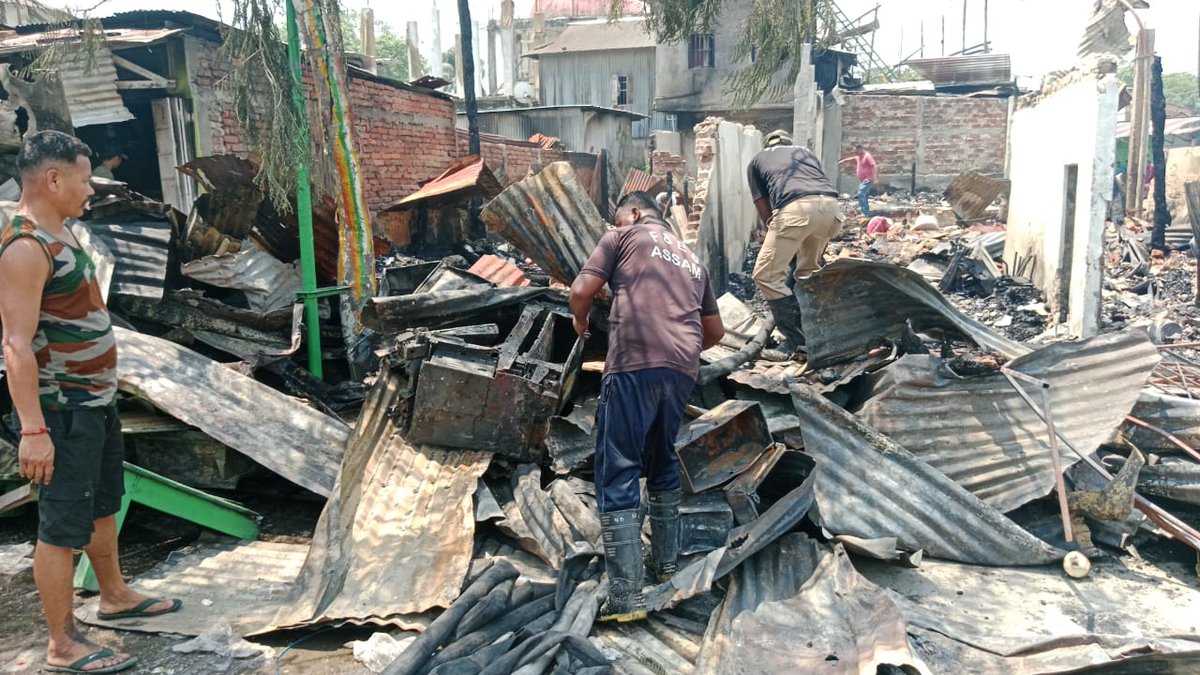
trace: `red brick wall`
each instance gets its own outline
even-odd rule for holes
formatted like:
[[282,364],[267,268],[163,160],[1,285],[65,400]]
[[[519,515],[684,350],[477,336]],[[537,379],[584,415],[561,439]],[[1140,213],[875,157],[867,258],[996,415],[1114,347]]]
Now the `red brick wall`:
[[[880,182],[907,189],[911,183],[911,167],[915,161],[918,187],[943,188],[958,174],[969,170],[998,175],[1003,174],[1007,141],[1008,99],[934,96],[848,95],[842,111],[842,158],[852,154],[854,145],[861,142],[879,163]],[[856,181],[843,164],[841,189],[845,190]]]
[[[505,187],[525,178],[531,170],[546,164],[564,159],[563,151],[556,149],[545,149],[530,143],[516,140],[504,140],[488,135],[481,139],[480,147],[482,156],[485,162]],[[466,130],[458,129],[457,134],[457,151],[460,156],[469,154],[469,140]]]

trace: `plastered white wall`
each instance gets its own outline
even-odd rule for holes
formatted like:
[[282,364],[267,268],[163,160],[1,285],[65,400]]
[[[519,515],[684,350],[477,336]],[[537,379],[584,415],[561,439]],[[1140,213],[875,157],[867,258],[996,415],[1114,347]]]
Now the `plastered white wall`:
[[1120,85],[1115,76],[1075,73],[1071,82],[1019,105],[1012,118],[1011,149],[1012,186],[1005,260],[1014,273],[1020,260],[1035,259],[1026,272],[1045,293],[1054,311],[1065,276],[1062,272],[1066,167],[1073,164],[1078,166],[1073,248],[1069,290],[1067,328],[1072,334],[1085,337],[1096,334],[1100,328],[1101,266],[1105,217],[1112,190],[1115,133]]

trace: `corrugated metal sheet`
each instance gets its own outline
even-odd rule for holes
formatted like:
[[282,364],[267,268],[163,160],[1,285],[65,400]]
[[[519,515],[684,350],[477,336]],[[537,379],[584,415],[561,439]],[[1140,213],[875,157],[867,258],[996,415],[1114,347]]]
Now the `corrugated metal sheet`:
[[799,533],[776,542],[743,565],[733,577],[726,598],[711,622],[701,648],[698,671],[713,675],[730,675],[754,672],[843,673],[847,675],[882,671],[889,665],[901,672],[931,673],[908,641],[906,619],[886,590],[858,574],[841,545],[832,551]]
[[394,335],[412,327],[426,327],[433,328],[464,324],[472,320],[472,316],[499,308],[520,305],[542,297],[565,299],[565,293],[559,290],[537,287],[492,288],[488,287],[390,297],[369,298],[362,317],[364,325],[378,332]]
[[516,539],[519,544],[556,570],[562,569],[565,560],[583,553],[596,553],[602,550],[599,516],[591,486],[577,480],[563,479],[554,480],[545,490],[541,486],[541,471],[539,465],[525,464],[516,468],[509,482],[489,482],[489,488],[503,511],[505,517],[496,524],[502,531]]
[[885,340],[899,340],[908,320],[917,332],[942,330],[968,339],[979,346],[1013,358],[1029,352],[1029,348],[1004,337],[964,314],[917,273],[890,264],[842,258],[797,283],[798,296],[804,315],[809,361],[813,368],[821,368],[857,358],[868,353],[871,347]]
[[[1189,135],[1200,133],[1200,116],[1196,117],[1172,118],[1165,119],[1164,136],[1179,135]],[[1117,122],[1116,138],[1128,138],[1130,134],[1130,129],[1131,123],[1127,121]]]
[[627,50],[634,49],[655,50],[656,40],[647,30],[645,21],[638,19],[610,22],[570,23],[554,41],[526,52],[524,56],[534,58],[541,56],[568,53]]
[[605,650],[618,656],[612,665],[617,672],[633,675],[660,675],[664,673],[683,675],[696,672],[695,664],[700,652],[700,645],[709,617],[717,607],[718,597],[706,594],[671,610],[653,613],[644,621],[627,624],[598,624],[595,639]]
[[935,557],[969,563],[996,566],[1046,564],[1060,559],[1064,553],[1041,541],[887,437],[835,405],[806,385],[796,384],[791,392],[801,423],[806,452],[816,458],[816,499],[821,525],[834,534],[845,534],[868,539],[896,537],[902,550],[922,550]]
[[[41,51],[53,45],[65,43],[78,44],[80,32],[76,29],[69,29],[43,32],[13,33],[5,34],[0,40],[0,56],[10,54]],[[105,36],[109,48],[116,49],[154,44],[182,32],[178,29],[159,28],[155,29],[105,29]],[[97,51],[97,57],[109,51],[100,46],[103,52]]]
[[666,185],[665,178],[653,175],[635,168],[629,171],[627,175],[626,180],[621,192],[621,196],[638,191],[654,193],[665,189]]
[[480,258],[468,271],[492,282],[499,287],[522,287],[529,286],[531,282],[525,275],[520,268],[508,261],[493,255],[489,254]]
[[92,625],[114,627],[131,631],[195,636],[211,630],[222,622],[232,625],[235,636],[247,634],[269,621],[286,599],[308,552],[309,545],[256,541],[252,542],[200,544],[173,552],[166,560],[147,572],[138,575],[132,587],[151,597],[182,598],[186,610],[154,617],[118,622],[96,620],[98,597],[82,607],[82,620]]
[[97,45],[94,51],[94,61],[90,68],[85,54],[81,52],[73,54],[74,58],[64,62],[59,68],[62,83],[75,128],[104,124],[118,123],[134,119],[133,115],[125,106],[122,98],[116,87],[117,73],[108,47]]
[[216,440],[244,454],[279,475],[322,496],[328,496],[333,488],[350,433],[345,424],[202,355],[163,339],[116,327],[120,386],[122,390],[147,400],[170,415],[203,431]]
[[925,78],[940,86],[976,85],[999,84],[1012,81],[1011,60],[1009,54],[979,54],[981,55],[959,56],[908,60],[902,65],[908,65]]
[[173,227],[172,223],[166,220],[153,220],[146,217],[136,221],[129,221],[127,217],[111,221],[102,217],[98,220],[91,220],[83,224],[94,238],[100,241],[114,256],[114,264],[111,291],[115,293],[161,300],[163,296]]
[[566,284],[571,284],[605,232],[606,227],[589,195],[567,162],[555,162],[546,167],[541,173],[512,185],[484,208],[480,216],[491,230],[499,234],[532,259],[554,279]]
[[[986,503],[1005,513],[1051,492],[1055,479],[1046,426],[1000,373],[961,378],[940,359],[929,355],[908,355],[878,373],[870,389],[870,398],[856,416],[944,474]],[[1094,337],[1081,342],[1051,345],[1008,363],[1010,369],[1050,382],[1051,409],[1057,431],[1083,453],[1090,453],[1108,440],[1134,406],[1147,379],[1159,361],[1158,352],[1143,330]],[[1067,468],[1081,459],[1061,445],[1062,467]],[[1024,388],[1040,401],[1030,385]]]
[[367,401],[347,450],[337,485],[317,524],[311,549],[289,604],[280,610],[273,623],[280,628],[352,620],[382,624],[404,621],[435,608],[449,606],[459,595],[472,558],[474,527],[472,497],[492,455],[475,451],[451,451],[412,447],[399,435],[391,415],[406,389],[396,376],[383,375],[378,380]]
[[1010,190],[1010,181],[988,177],[971,170],[961,174],[952,181],[945,193],[945,197],[960,217],[966,220],[973,220],[983,217],[991,203],[1001,194]]
[[[1132,415],[1172,434],[1193,448],[1200,448],[1200,401],[1161,393],[1147,388],[1141,395],[1133,410]],[[1136,427],[1128,427],[1130,438],[1140,449],[1152,451],[1175,452],[1178,448],[1158,434]]]
[[441,199],[467,193],[477,193],[489,199],[495,197],[503,188],[481,157],[467,157],[455,161],[447,170],[412,194],[400,200],[388,210],[432,200]]

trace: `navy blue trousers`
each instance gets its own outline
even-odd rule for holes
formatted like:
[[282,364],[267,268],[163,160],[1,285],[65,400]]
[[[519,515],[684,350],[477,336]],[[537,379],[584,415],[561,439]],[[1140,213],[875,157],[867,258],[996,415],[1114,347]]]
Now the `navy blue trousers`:
[[687,403],[695,384],[693,379],[673,368],[656,368],[608,375],[603,378],[596,428],[595,480],[599,513],[640,508],[639,478],[646,476],[648,490],[653,492],[674,490],[680,487],[679,467],[674,445]]

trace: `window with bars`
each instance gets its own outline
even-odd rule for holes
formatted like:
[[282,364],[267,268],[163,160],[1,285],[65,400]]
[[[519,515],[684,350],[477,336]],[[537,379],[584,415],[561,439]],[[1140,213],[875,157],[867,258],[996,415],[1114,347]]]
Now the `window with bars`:
[[690,69],[715,68],[715,36],[710,33],[698,33],[692,35],[689,42],[688,60]]
[[630,77],[626,75],[616,75],[614,78],[614,107],[627,107],[631,105]]

